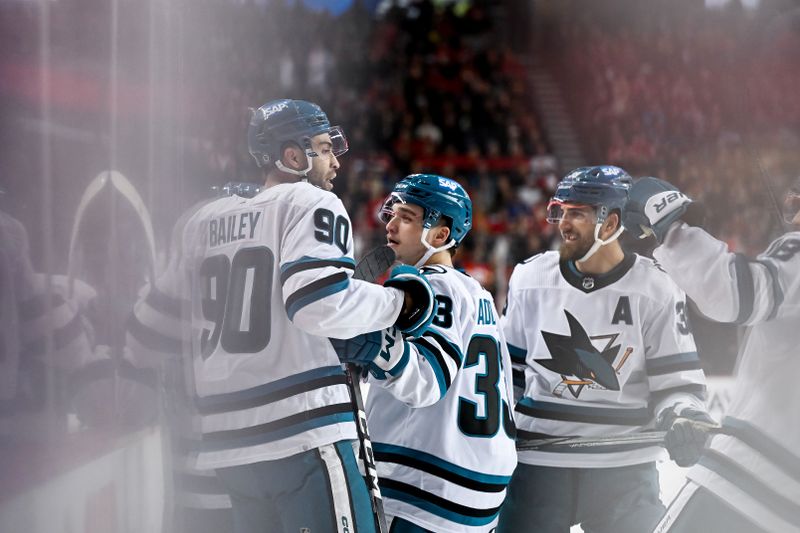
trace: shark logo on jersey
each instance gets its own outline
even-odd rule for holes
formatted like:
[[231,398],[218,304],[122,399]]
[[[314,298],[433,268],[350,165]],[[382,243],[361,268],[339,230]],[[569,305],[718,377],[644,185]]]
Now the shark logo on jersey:
[[[620,333],[589,336],[585,329],[574,316],[565,310],[570,332],[568,336],[545,331],[541,332],[551,355],[551,359],[536,359],[535,362],[548,369],[561,375],[562,379],[552,392],[555,396],[562,396],[565,389],[569,390],[573,397],[578,398],[584,387],[609,390],[621,390],[617,375],[633,351],[631,347],[627,348],[619,362],[614,365],[620,350],[620,344],[614,344]],[[600,350],[595,343],[605,343]]]

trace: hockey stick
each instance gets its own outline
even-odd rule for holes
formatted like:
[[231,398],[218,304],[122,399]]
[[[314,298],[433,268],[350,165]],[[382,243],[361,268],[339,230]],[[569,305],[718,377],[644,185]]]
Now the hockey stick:
[[[651,431],[633,434],[589,437],[557,437],[541,439],[521,440],[517,442],[517,451],[543,451],[559,453],[564,453],[576,450],[598,449],[605,452],[613,451],[617,448],[637,447],[643,445],[651,445],[664,446],[665,442],[666,431]],[[724,427],[696,422],[706,427],[709,435],[724,433]]]
[[[379,487],[374,455],[368,431],[365,409],[361,393],[359,376],[361,371],[357,365],[351,363],[347,365],[347,375],[351,398],[351,402],[357,418],[357,428],[361,454],[365,469],[365,477],[369,490],[378,533],[386,533],[386,523],[381,493]],[[384,245],[373,249],[364,256],[355,267],[353,278],[364,281],[373,282],[389,268],[395,260],[395,253],[389,246]]]
[[558,437],[517,441],[517,451],[534,451],[565,452],[590,448],[612,448],[627,445],[643,445],[647,444],[658,445],[663,445],[666,432],[661,431],[623,435],[601,436],[595,437]]

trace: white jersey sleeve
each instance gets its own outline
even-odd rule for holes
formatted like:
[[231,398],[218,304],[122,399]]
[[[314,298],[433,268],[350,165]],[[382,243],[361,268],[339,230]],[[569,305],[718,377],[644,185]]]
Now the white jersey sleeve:
[[679,411],[687,407],[705,412],[706,386],[705,379],[688,319],[686,297],[682,290],[650,261],[642,259],[650,264],[652,271],[652,282],[658,284],[660,291],[654,293],[655,298],[646,300],[643,304],[647,309],[647,319],[643,321],[643,336],[645,343],[645,365],[650,392],[650,403],[656,421],[664,409],[675,406]]
[[[703,230],[680,223],[670,230],[661,246],[654,251],[654,256],[693,300],[704,315],[716,321],[750,325],[790,313],[795,303],[787,300],[785,295],[797,291],[796,265],[800,248],[800,239],[797,232],[787,234],[773,242],[768,249],[755,260],[751,260],[743,255],[730,252],[726,244],[716,239]],[[701,263],[704,268],[696,268]]]
[[348,338],[364,332],[382,329],[393,325],[399,314],[403,301],[403,292],[396,289],[383,288],[374,284],[352,279],[353,265],[353,241],[350,220],[340,200],[334,194],[321,194],[313,205],[291,206],[288,210],[287,231],[280,248],[280,273],[286,310],[289,318],[297,327],[313,335],[341,338]]
[[465,328],[465,320],[470,317],[471,301],[463,301],[462,295],[453,291],[445,282],[443,276],[435,276],[436,269],[442,267],[427,267],[424,271],[435,274],[428,277],[439,305],[439,312],[431,326],[421,337],[404,339],[404,350],[408,350],[408,362],[402,372],[395,376],[389,376],[385,379],[371,378],[371,382],[391,392],[394,397],[412,407],[423,407],[434,404],[446,395],[463,361],[464,346],[460,334]]
[[740,344],[741,353],[736,372],[736,391],[722,421],[724,433],[714,436],[699,462],[686,475],[767,531],[795,531],[800,520],[800,430],[793,407],[800,405],[800,390],[795,383],[800,367],[798,352],[800,339],[800,232],[789,232],[774,241],[765,252],[754,259],[730,252],[725,244],[717,240],[703,230],[681,223],[673,226],[654,254],[664,268],[697,304],[701,312],[715,320],[748,325]]

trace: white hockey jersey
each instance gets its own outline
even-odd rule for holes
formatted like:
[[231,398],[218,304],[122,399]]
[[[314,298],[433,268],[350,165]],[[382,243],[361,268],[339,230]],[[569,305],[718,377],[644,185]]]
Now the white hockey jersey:
[[403,292],[351,279],[354,266],[351,224],[340,200],[331,193],[302,182],[272,186],[251,199],[234,196],[219,199],[200,208],[187,222],[173,286],[179,299],[189,299],[191,310],[190,348],[200,436],[196,466],[202,470],[282,458],[340,440],[357,438],[344,371],[327,337],[348,338],[360,333],[386,328],[395,322],[403,302]]
[[404,518],[434,532],[485,532],[494,529],[516,461],[512,413],[511,364],[497,321],[498,317],[490,294],[477,281],[450,267],[432,266],[424,268],[439,303],[438,313],[432,327],[422,337],[407,341],[411,359],[427,360],[437,376],[432,382],[424,376],[424,364],[419,372],[405,371],[396,377],[380,380],[372,378],[366,409],[386,514]]
[[172,484],[175,504],[180,507],[190,509],[231,509],[230,498],[213,470],[202,470],[195,468],[191,447],[192,437],[191,421],[194,411],[192,391],[187,387],[182,351],[184,346],[181,333],[189,330],[184,323],[184,305],[188,308],[188,304],[167,294],[174,288],[174,274],[180,255],[180,248],[173,245],[180,243],[187,220],[195,211],[208,202],[201,202],[187,211],[176,223],[170,246],[170,261],[164,275],[158,277],[155,285],[147,284],[143,287],[126,324],[126,342],[133,364],[140,368],[153,368],[159,370],[162,383],[167,396],[165,406],[171,449]]
[[[704,409],[705,380],[687,319],[685,295],[652,260],[628,253],[620,264],[604,275],[585,275],[579,272],[572,261],[560,262],[558,253],[552,251],[537,255],[516,266],[510,279],[506,310],[501,321],[515,367],[524,370],[524,394],[514,407],[519,440],[567,436],[605,436],[637,433],[649,426],[663,409],[676,404]],[[519,451],[520,463],[561,467],[612,467],[638,464],[655,460],[663,453],[659,447],[627,444],[614,449],[600,452],[590,448],[567,452]]]
[[82,282],[75,281],[70,292],[66,276],[35,273],[30,260],[27,231],[17,220],[0,211],[0,433],[20,433],[43,430],[38,425],[46,420],[31,415],[35,413],[44,414],[47,365],[52,364],[57,394],[55,401],[63,404],[69,400],[63,393],[69,389],[74,372],[90,359],[92,349],[87,324],[80,307],[95,296],[95,291]]
[[775,241],[755,260],[729,252],[725,244],[715,239],[702,230],[681,223],[670,230],[661,246],[654,251],[654,256],[704,314],[714,320],[750,326],[742,346],[737,371],[735,398],[722,422],[727,434],[715,436],[698,464],[689,471],[689,478],[710,490],[767,531],[800,531],[800,426],[795,409],[800,406],[800,389],[794,381],[800,370],[800,232],[790,232]]

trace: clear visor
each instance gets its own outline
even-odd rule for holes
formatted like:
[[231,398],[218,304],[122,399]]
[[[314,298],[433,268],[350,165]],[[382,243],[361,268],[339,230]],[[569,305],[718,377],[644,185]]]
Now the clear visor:
[[378,213],[378,220],[386,225],[395,215],[393,206],[399,203],[405,204],[405,200],[397,193],[393,191],[384,202]]
[[580,209],[588,207],[584,204],[567,203],[557,199],[551,199],[547,207],[546,221],[551,224],[558,224],[563,219],[566,212],[573,209]]
[[330,129],[329,133],[332,145],[332,151],[335,156],[338,157],[342,155],[348,151],[349,147],[347,139],[341,127],[339,126],[334,126]]
[[795,220],[800,212],[800,191],[796,191],[792,190],[787,193],[783,205],[783,217],[785,221],[790,224],[797,223]]

